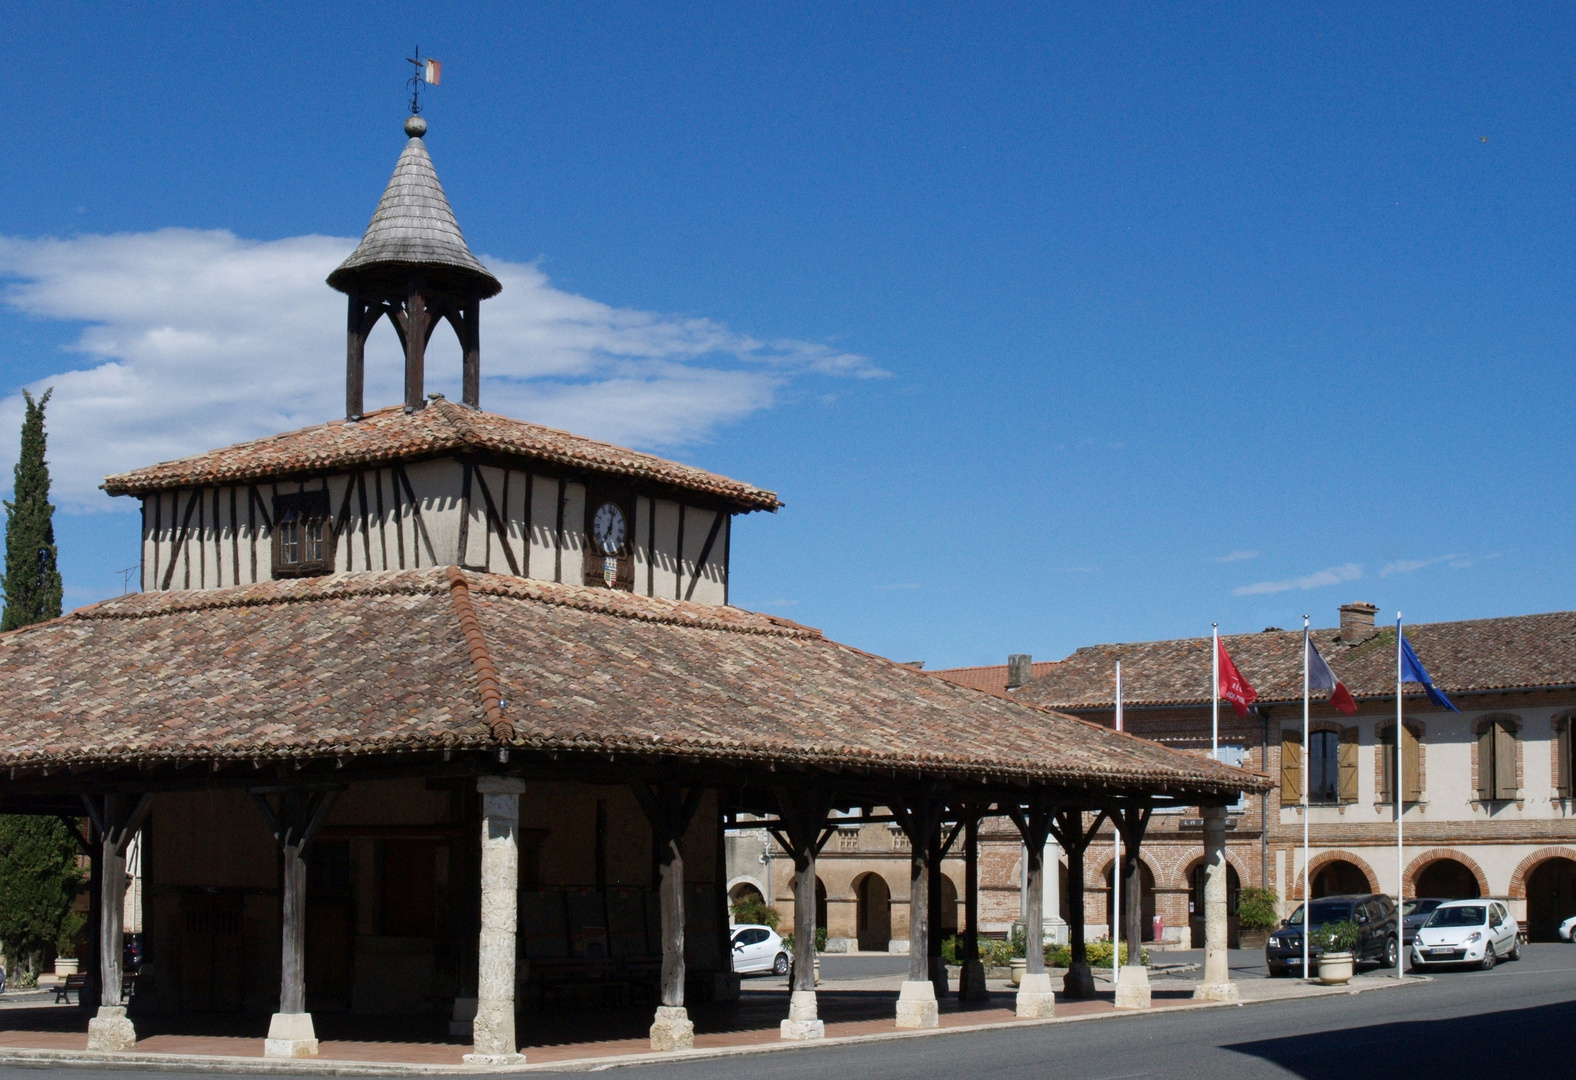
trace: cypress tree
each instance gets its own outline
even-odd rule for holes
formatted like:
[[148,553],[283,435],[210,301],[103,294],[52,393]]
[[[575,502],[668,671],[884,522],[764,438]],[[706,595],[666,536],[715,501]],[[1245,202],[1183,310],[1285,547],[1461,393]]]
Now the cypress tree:
[[5,602],[0,631],[8,631],[57,617],[61,614],[63,585],[57,565],[57,551],[52,523],[53,507],[49,501],[50,478],[46,461],[45,407],[52,393],[52,388],[36,401],[25,390],[26,414],[22,428],[20,456],[15,467],[14,501],[6,501],[6,557],[3,583]]

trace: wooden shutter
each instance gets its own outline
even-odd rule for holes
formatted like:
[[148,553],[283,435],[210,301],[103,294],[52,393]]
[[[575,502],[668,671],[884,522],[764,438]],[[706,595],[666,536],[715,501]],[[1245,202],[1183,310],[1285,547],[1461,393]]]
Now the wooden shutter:
[[1404,799],[1409,802],[1417,802],[1421,800],[1420,774],[1420,749],[1417,734],[1409,726],[1403,725],[1402,732],[1402,768]]
[[1395,750],[1393,730],[1380,728],[1377,733],[1376,752],[1381,755],[1380,766],[1380,788],[1379,797],[1381,801],[1388,802],[1394,798],[1394,788]]
[[1282,806],[1299,805],[1302,799],[1302,748],[1300,731],[1283,730],[1281,748],[1281,790],[1280,797]]
[[1505,721],[1497,721],[1494,726],[1494,776],[1495,798],[1501,800],[1514,800],[1517,796],[1516,767],[1516,735]]
[[1493,800],[1495,791],[1494,778],[1494,750],[1495,742],[1494,735],[1497,725],[1489,722],[1478,736],[1477,743],[1478,771],[1478,798],[1483,801]]
[[1350,727],[1340,730],[1338,753],[1339,779],[1338,798],[1341,803],[1357,802],[1358,797],[1358,728]]
[[1556,740],[1557,766],[1557,785],[1559,797],[1568,798],[1573,796],[1572,719],[1567,717],[1557,722]]

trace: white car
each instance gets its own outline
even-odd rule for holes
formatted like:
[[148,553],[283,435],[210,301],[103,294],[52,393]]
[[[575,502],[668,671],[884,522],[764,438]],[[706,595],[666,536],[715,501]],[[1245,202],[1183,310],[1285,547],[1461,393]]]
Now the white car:
[[1560,938],[1564,940],[1576,943],[1576,916],[1572,916],[1564,921],[1560,926],[1558,932]]
[[1440,905],[1417,932],[1409,959],[1414,970],[1440,964],[1475,964],[1486,970],[1493,968],[1501,958],[1519,960],[1518,924],[1501,902],[1489,899],[1451,901]]
[[771,928],[764,925],[748,924],[734,927],[732,934],[732,970],[737,973],[768,973],[785,976],[789,971],[790,959],[781,937]]

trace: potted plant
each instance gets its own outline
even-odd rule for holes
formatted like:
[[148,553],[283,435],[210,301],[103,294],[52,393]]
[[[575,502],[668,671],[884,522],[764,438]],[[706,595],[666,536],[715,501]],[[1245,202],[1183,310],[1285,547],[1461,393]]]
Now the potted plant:
[[78,938],[86,923],[86,916],[73,909],[66,912],[61,921],[56,941],[57,955],[54,966],[56,976],[74,975],[79,973],[80,962],[75,955],[78,945]]
[[1240,889],[1237,910],[1239,925],[1239,946],[1244,949],[1256,949],[1265,947],[1270,932],[1278,927],[1278,897],[1274,890],[1250,887]]
[[1355,967],[1353,950],[1359,941],[1360,933],[1358,926],[1349,920],[1325,924],[1316,928],[1309,942],[1320,950],[1318,961],[1318,978],[1323,985],[1345,985],[1353,976]]

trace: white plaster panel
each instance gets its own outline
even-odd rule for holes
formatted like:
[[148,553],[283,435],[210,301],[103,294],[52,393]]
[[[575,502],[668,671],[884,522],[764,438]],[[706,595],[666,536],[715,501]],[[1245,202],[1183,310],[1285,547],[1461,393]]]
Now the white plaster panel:
[[679,504],[665,500],[655,500],[655,526],[656,538],[653,595],[671,598],[675,596],[680,509]]
[[632,543],[634,574],[634,592],[643,595],[651,595],[651,590],[648,584],[651,574],[650,528],[652,519],[653,500],[646,497],[636,497],[635,504]]
[[583,485],[567,481],[564,486],[564,500],[563,533],[559,540],[562,546],[562,563],[559,581],[580,586],[584,582],[583,561],[586,492]]
[[459,462],[452,457],[407,465],[406,472],[416,499],[427,535],[424,539],[417,528],[417,543],[421,545],[421,566],[451,565],[459,560],[458,540],[463,472]]

